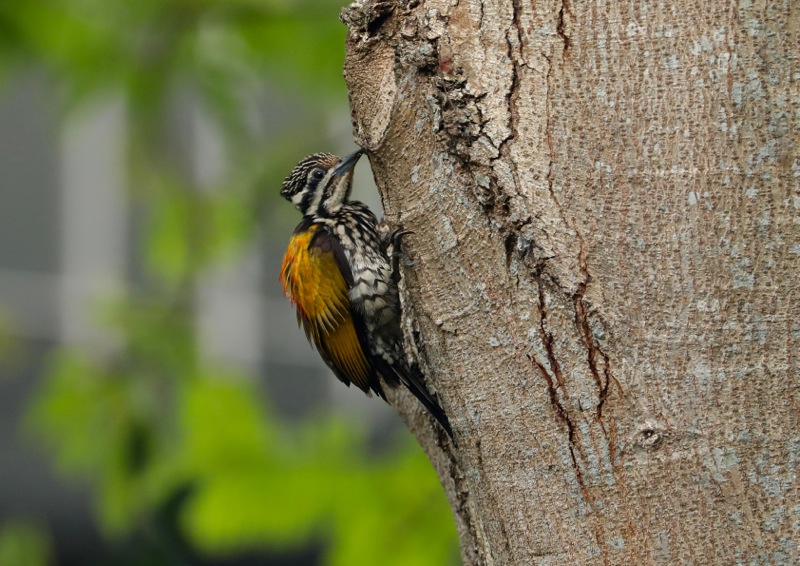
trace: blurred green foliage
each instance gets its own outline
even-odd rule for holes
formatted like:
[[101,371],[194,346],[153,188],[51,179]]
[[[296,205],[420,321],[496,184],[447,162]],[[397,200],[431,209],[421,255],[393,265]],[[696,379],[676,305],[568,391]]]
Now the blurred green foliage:
[[47,536],[45,528],[28,522],[16,521],[0,524],[0,566],[46,566],[53,562],[53,552],[51,542]]
[[[156,546],[162,563],[169,563],[175,541],[202,555],[233,555],[243,551],[323,545],[325,564],[444,565],[458,562],[454,524],[444,494],[425,456],[408,436],[381,456],[367,455],[363,430],[335,416],[319,416],[306,424],[289,426],[267,410],[250,377],[205,359],[199,351],[192,302],[198,275],[246,246],[275,218],[271,211],[281,180],[298,155],[327,146],[322,127],[332,112],[346,113],[346,93],[341,74],[345,28],[338,21],[339,2],[326,0],[6,0],[0,3],[0,81],[30,66],[44,69],[62,98],[64,116],[75,120],[106,96],[122,97],[129,115],[128,164],[132,200],[145,219],[142,237],[142,280],[104,311],[104,323],[120,345],[108,352],[65,350],[52,359],[45,386],[31,408],[28,425],[46,441],[60,470],[93,486],[98,521],[110,540],[123,540],[138,532],[163,532]],[[188,92],[200,105],[223,143],[228,170],[214,187],[200,187],[174,147],[174,125],[166,118]],[[13,525],[0,531],[0,564],[44,564],[50,559],[36,527]],[[290,100],[284,120],[260,120],[253,112],[260,100]],[[28,561],[2,562],[42,550]]]

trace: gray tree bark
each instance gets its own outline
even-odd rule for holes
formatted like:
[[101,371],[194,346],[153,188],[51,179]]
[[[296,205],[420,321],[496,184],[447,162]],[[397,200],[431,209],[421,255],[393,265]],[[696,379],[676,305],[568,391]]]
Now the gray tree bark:
[[416,404],[401,396],[395,400],[439,472],[456,516],[465,564],[789,563],[800,560],[800,419],[800,283],[800,88],[800,6],[792,1],[609,2],[492,0],[358,1],[342,11],[349,30],[345,68],[357,142],[367,149],[389,222],[414,231],[405,241],[404,298],[408,336],[456,431],[457,447],[435,432]]

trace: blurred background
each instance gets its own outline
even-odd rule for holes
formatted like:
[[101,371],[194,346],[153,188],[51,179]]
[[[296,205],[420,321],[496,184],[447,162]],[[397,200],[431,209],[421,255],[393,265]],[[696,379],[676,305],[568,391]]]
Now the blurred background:
[[[343,3],[335,0],[1,0],[0,5],[0,566],[79,565],[247,565],[251,564],[440,565],[459,564],[455,527],[445,496],[424,454],[388,405],[340,385],[309,347],[277,282],[282,252],[299,214],[277,194],[283,178],[300,158],[314,151],[348,152],[354,150],[342,69],[345,28],[337,19]],[[356,170],[356,197],[380,208],[365,160]]]

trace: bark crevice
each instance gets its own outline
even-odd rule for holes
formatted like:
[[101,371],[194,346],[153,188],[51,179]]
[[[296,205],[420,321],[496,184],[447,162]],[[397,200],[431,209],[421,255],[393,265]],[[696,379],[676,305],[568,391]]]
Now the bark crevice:
[[565,30],[565,23],[564,19],[566,10],[568,13],[568,8],[566,0],[562,0],[561,4],[559,8],[556,29],[558,35],[561,39],[563,43],[563,54],[566,55],[570,47],[570,39]]
[[[587,354],[587,364],[597,387],[598,399],[596,406],[596,418],[605,433],[603,421],[603,406],[608,395],[611,378],[611,372],[609,358],[597,343],[589,323],[589,317],[586,304],[586,294],[592,279],[587,267],[584,242],[579,233],[578,235],[580,244],[579,263],[583,279],[579,283],[574,298],[575,324],[580,331]],[[598,357],[603,361],[603,371],[602,375],[598,368]]]
[[535,357],[531,358],[538,368],[547,385],[551,405],[558,417],[566,427],[568,435],[568,444],[574,470],[578,483],[585,488],[581,471],[576,454],[581,448],[575,443],[576,428],[567,410],[559,397],[559,389],[565,401],[568,401],[568,393],[565,388],[565,380],[555,353],[553,345],[553,336],[546,328],[547,313],[544,283],[541,274],[537,273],[535,277],[538,291],[539,321],[539,329],[541,342],[544,346],[550,371],[539,361]]

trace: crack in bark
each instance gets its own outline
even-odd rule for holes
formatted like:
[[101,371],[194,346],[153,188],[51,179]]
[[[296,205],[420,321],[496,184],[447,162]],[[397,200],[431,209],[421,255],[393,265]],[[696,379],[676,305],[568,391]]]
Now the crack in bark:
[[[568,393],[564,387],[565,381],[554,351],[552,334],[545,329],[545,322],[547,315],[547,310],[545,306],[544,283],[540,273],[535,273],[535,277],[538,288],[540,321],[539,326],[540,334],[546,353],[552,374],[534,357],[530,356],[547,383],[551,404],[559,418],[564,422],[568,432],[568,445],[577,481],[583,493],[586,489],[581,470],[575,452],[580,450],[575,441],[575,425],[571,420],[566,409],[558,398],[557,388],[562,388],[562,393],[565,399],[568,400]],[[589,501],[584,493],[584,500]],[[553,382],[554,375],[557,385]]]
[[[534,363],[547,383],[551,403],[557,415],[564,423],[567,428],[568,436],[568,446],[572,465],[582,499],[589,508],[593,508],[593,499],[585,482],[578,460],[578,453],[582,452],[576,441],[576,432],[574,424],[569,417],[569,413],[558,398],[557,387],[553,380],[554,374],[559,387],[562,387],[564,398],[568,401],[568,396],[565,388],[563,388],[565,382],[554,352],[552,334],[545,329],[544,322],[547,316],[547,311],[544,305],[544,283],[539,272],[535,275],[538,286],[540,322],[540,331],[553,376],[534,356],[528,355],[529,360]],[[603,560],[603,564],[608,564],[608,558],[605,546],[598,530],[599,526],[595,525],[592,530]]]
[[545,131],[549,157],[548,164],[548,170],[546,178],[549,194],[555,205],[561,219],[565,226],[569,226],[569,224],[564,216],[563,210],[558,199],[555,194],[554,185],[554,154],[555,152],[552,137],[551,96],[551,79],[553,68],[553,63],[549,55],[543,54],[544,59],[548,62],[548,68],[545,83]]
[[[582,278],[573,297],[576,324],[587,351],[587,362],[598,389],[598,404],[596,408],[596,416],[605,434],[606,430],[602,422],[602,409],[608,394],[609,385],[612,379],[608,354],[604,353],[595,340],[588,321],[588,315],[585,302],[585,296],[591,280],[591,275],[588,270],[586,259],[585,243],[579,229],[569,222],[559,201],[554,187],[555,167],[554,153],[555,149],[552,137],[551,92],[551,80],[554,65],[550,56],[544,55],[548,63],[548,69],[546,77],[546,107],[545,128],[547,144],[550,157],[548,166],[547,183],[550,196],[556,206],[559,216],[566,227],[571,225],[579,242],[578,263]],[[598,357],[602,358],[604,365],[602,376],[598,367]],[[562,23],[565,2],[559,12],[560,23]]]
[[[498,155],[497,159],[508,156],[508,143],[516,139],[519,120],[519,115],[517,103],[519,95],[519,70],[520,64],[514,59],[514,49],[511,40],[506,36],[507,52],[512,63],[511,70],[511,84],[508,91],[505,96],[506,104],[509,111],[509,119],[508,121],[509,133],[502,141],[498,147]],[[518,184],[518,179],[515,177],[515,184]]]
[[562,40],[564,45],[563,50],[565,56],[570,47],[570,38],[566,34],[564,28],[564,14],[565,10],[569,12],[566,0],[563,0],[559,9],[557,22],[556,29],[558,35]]
[[[602,350],[595,339],[589,324],[586,306],[584,301],[587,290],[592,278],[587,266],[585,245],[582,237],[578,235],[580,247],[579,256],[579,265],[583,279],[578,285],[577,291],[573,296],[575,315],[575,323],[580,332],[587,351],[587,363],[598,389],[598,403],[596,407],[596,414],[597,420],[605,433],[605,428],[602,422],[602,409],[608,394],[610,380],[609,357]],[[598,355],[602,358],[604,365],[604,372],[602,377],[598,369]]]
[[499,522],[501,533],[505,543],[505,549],[508,556],[512,556],[513,554],[512,549],[514,545],[511,544],[511,541],[506,528],[505,522]]
[[560,218],[565,226],[571,226],[564,214],[563,209],[555,193],[554,184],[554,170],[555,162],[554,157],[555,151],[552,136],[552,124],[551,105],[552,101],[551,92],[551,80],[554,65],[550,56],[543,54],[544,59],[548,62],[548,68],[546,76],[545,107],[545,130],[549,156],[547,177],[546,177],[549,195],[554,202]]
[[[508,35],[512,30],[516,32],[519,39],[518,5],[516,0],[512,2],[513,13],[511,26],[506,33],[506,53],[511,63],[511,83],[505,95],[506,106],[509,112],[508,125],[509,133],[497,146],[498,156],[490,160],[492,162],[509,157],[509,143],[516,139],[519,120],[519,115],[517,102],[519,94],[520,73],[519,69],[520,65],[517,60],[513,43]],[[518,195],[520,183],[516,168],[511,167],[515,190]],[[503,215],[508,216],[508,206],[506,202],[506,209]],[[507,262],[510,263],[510,256],[507,254]],[[511,197],[506,196],[506,200]]]
[[[521,65],[518,60],[521,56],[521,41],[518,0],[512,0],[512,24],[505,36],[508,57],[511,62],[511,83],[505,97],[506,104],[509,114],[508,125],[509,133],[501,142],[498,147],[498,159],[509,159],[509,145],[518,135],[519,114],[518,105],[520,78],[520,69]],[[517,232],[521,226],[514,226],[505,238],[506,266],[510,267],[518,239]],[[518,195],[521,184],[516,167],[512,167],[511,171],[515,190]],[[516,33],[519,46],[515,54],[515,48],[510,36],[512,32]],[[506,217],[509,213],[508,204],[506,200],[504,213]],[[504,223],[505,229],[509,229],[508,223]],[[529,223],[529,219],[524,223]]]
[[505,238],[504,243],[506,259],[506,269],[510,268],[511,263],[513,254],[515,250],[518,239],[516,232],[513,232]]
[[[505,95],[506,105],[509,111],[509,134],[498,146],[498,158],[508,156],[507,143],[517,138],[517,131],[519,120],[519,114],[517,101],[519,96],[520,68],[521,64],[518,60],[522,58],[522,42],[520,30],[519,13],[521,8],[518,4],[518,0],[512,0],[512,24],[505,36],[508,57],[511,62],[511,84],[508,91]],[[517,41],[519,46],[516,53],[513,43],[509,36],[512,31],[517,34]],[[518,180],[515,175],[515,185],[519,186]]]

